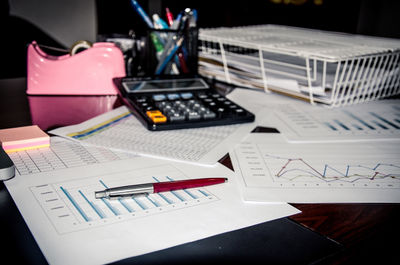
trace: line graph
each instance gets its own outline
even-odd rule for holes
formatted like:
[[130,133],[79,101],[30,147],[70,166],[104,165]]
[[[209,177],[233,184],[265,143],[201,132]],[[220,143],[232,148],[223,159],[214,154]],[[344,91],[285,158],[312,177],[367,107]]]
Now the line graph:
[[232,163],[235,171],[239,173],[241,183],[243,198],[250,201],[282,201],[294,203],[333,203],[337,202],[372,203],[400,203],[400,141],[382,141],[370,142],[358,141],[342,143],[288,143],[282,135],[278,134],[263,135],[259,134],[253,134],[234,148],[231,154]]
[[310,165],[308,162],[301,158],[286,158],[269,155],[266,155],[266,160],[271,159],[282,160],[284,164],[275,175],[278,178],[283,178],[290,181],[312,178],[317,178],[325,182],[342,181],[352,183],[362,180],[369,180],[371,181],[376,180],[391,179],[400,181],[400,166],[394,164],[378,163],[373,166],[359,165],[346,165],[340,169],[326,164],[324,165],[322,170],[319,170]]
[[363,142],[341,143],[298,143],[294,144],[288,143],[279,135],[266,137],[254,135],[251,139],[235,147],[236,166],[241,173],[245,189],[255,189],[259,190],[273,188],[288,188],[301,190],[316,189],[321,191],[334,188],[341,189],[346,188],[355,192],[368,189],[385,190],[398,190],[400,199],[400,142],[387,142],[367,143]]

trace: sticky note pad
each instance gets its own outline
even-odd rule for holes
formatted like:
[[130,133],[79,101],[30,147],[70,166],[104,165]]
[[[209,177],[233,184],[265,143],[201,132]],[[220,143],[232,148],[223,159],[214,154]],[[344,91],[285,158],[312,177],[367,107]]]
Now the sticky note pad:
[[36,125],[26,126],[21,127],[4,129],[0,130],[0,142],[4,150],[8,153],[25,150],[50,146],[50,137]]

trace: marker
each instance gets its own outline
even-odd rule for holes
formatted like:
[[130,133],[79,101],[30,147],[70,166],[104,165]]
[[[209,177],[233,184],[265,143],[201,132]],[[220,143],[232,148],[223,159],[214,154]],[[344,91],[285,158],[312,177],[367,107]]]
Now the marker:
[[109,188],[102,191],[95,191],[95,198],[98,199],[106,198],[109,199],[117,199],[123,197],[131,197],[135,195],[143,195],[153,193],[157,193],[176,190],[208,186],[210,185],[214,185],[226,182],[229,179],[225,178],[203,178],[199,179],[195,179],[172,181],[164,182],[150,183]]
[[166,13],[167,21],[170,27],[171,25],[172,27],[173,21],[174,23],[173,15],[170,11],[168,7],[166,7]]

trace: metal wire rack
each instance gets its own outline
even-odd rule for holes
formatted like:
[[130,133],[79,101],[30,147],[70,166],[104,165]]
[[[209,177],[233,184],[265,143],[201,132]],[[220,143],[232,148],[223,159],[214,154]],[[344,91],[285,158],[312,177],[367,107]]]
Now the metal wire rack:
[[334,107],[359,103],[399,94],[400,90],[400,40],[365,36],[276,25],[259,25],[243,27],[201,29],[199,35],[199,73],[237,85],[260,88],[266,91],[275,91],[307,100],[313,104],[321,103]]

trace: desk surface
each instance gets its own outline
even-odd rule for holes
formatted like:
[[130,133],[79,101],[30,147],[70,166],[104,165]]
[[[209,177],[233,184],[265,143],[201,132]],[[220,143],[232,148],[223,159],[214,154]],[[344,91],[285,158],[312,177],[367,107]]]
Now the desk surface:
[[[306,264],[314,262],[324,264],[358,263],[362,261],[369,263],[378,262],[395,262],[397,248],[395,243],[400,236],[400,204],[292,204],[301,210],[301,214],[228,233],[165,250],[127,260],[130,263],[150,263],[166,259],[171,263],[187,262],[195,257],[200,263],[212,259],[218,261],[244,261],[248,259],[255,261],[270,261],[274,263],[295,263]],[[5,128],[28,125],[34,123],[39,125],[43,124],[42,128],[46,130],[56,126],[63,126],[80,122],[115,107],[120,104],[116,97],[68,97],[63,107],[67,109],[63,118],[59,116],[50,116],[46,119],[40,118],[41,112],[39,107],[45,105],[48,113],[57,111],[59,98],[47,96],[37,97],[27,97],[25,93],[26,81],[23,77],[19,79],[0,80],[0,128]],[[12,252],[20,253],[17,257],[20,261],[31,263],[42,263],[44,258],[5,187],[1,183],[0,188],[0,216],[2,230],[2,239],[11,238],[5,252],[13,259]],[[220,162],[231,168],[229,156],[225,156]],[[86,102],[87,113],[82,115],[82,102]],[[175,259],[176,253],[180,253],[180,260]],[[330,240],[326,237],[340,243],[343,247]],[[191,253],[186,256],[181,253]]]

